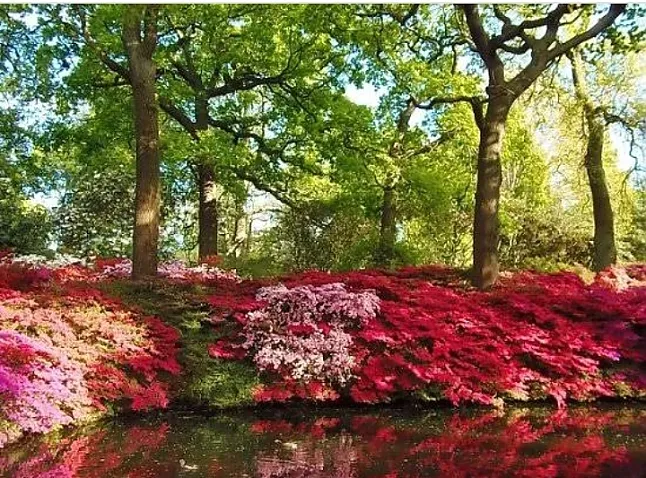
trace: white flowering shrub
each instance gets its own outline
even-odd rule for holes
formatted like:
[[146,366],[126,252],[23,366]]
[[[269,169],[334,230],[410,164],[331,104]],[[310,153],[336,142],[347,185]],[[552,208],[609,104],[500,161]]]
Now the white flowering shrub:
[[351,378],[355,360],[351,353],[352,339],[349,330],[358,327],[376,315],[379,309],[379,299],[372,290],[355,293],[347,291],[344,284],[333,283],[320,286],[298,286],[290,289],[282,285],[260,289],[256,298],[267,303],[262,309],[247,313],[243,333],[245,340],[243,347],[252,353],[254,362],[260,370],[276,372],[285,378],[306,382],[314,380],[335,384],[344,385]]
[[75,265],[80,266],[87,266],[87,260],[65,254],[57,254],[52,258],[42,255],[33,254],[27,255],[18,255],[8,254],[0,259],[0,263],[8,263],[17,264],[28,267],[44,267],[50,269],[57,269]]
[[[27,255],[17,256],[10,253],[0,257],[0,264],[13,264],[25,267],[59,272],[57,279],[61,281],[70,280],[78,280],[95,281],[118,278],[128,278],[132,272],[132,263],[130,259],[99,259],[95,261],[82,259],[69,255],[57,255],[52,258],[40,255]],[[240,280],[235,270],[225,270],[206,264],[190,267],[184,261],[175,260],[160,263],[158,269],[159,276],[177,280],[194,281],[225,280]],[[64,274],[73,270],[77,274]]]
[[[214,280],[240,280],[235,270],[228,271],[205,264],[190,267],[185,262],[178,260],[159,263],[158,274],[159,276],[177,280],[193,280],[197,281]],[[126,278],[130,276],[132,272],[132,262],[127,259],[102,264],[97,267],[98,279],[121,278]]]

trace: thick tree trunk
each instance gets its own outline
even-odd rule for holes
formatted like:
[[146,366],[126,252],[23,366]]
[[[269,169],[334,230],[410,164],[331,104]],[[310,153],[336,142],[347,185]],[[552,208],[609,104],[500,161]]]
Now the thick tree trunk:
[[[135,215],[133,241],[132,272],[133,278],[156,276],[157,270],[161,196],[158,112],[155,81],[156,75],[156,66],[152,58],[155,44],[145,43],[141,41],[141,15],[131,12],[124,19],[123,39],[128,57],[130,80],[133,92],[134,120],[136,140],[136,176]],[[154,28],[153,20],[149,19],[147,38],[156,41],[156,35],[150,30]]]
[[378,266],[386,267],[390,266],[394,258],[394,251],[396,239],[396,201],[394,188],[384,188],[381,212],[380,234],[376,261]]
[[215,177],[215,171],[213,165],[203,164],[197,166],[198,171],[199,193],[199,206],[198,217],[199,235],[198,239],[199,249],[199,257],[200,261],[205,261],[210,256],[214,256],[218,255],[218,246],[219,222],[216,186]]
[[596,117],[592,111],[586,114],[588,128],[588,139],[585,163],[592,198],[594,222],[594,246],[593,269],[598,271],[616,263],[617,257],[614,230],[614,217],[602,159],[604,136],[604,125],[600,118]]
[[473,253],[473,284],[480,289],[488,289],[496,282],[499,271],[497,251],[499,238],[499,222],[498,213],[502,173],[500,156],[507,117],[513,101],[513,97],[509,95],[490,96],[485,118],[481,126],[477,168],[477,184],[474,220]]

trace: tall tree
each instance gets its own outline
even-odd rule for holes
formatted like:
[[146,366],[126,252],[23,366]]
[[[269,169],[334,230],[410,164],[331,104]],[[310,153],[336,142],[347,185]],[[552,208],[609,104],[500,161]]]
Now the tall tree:
[[161,198],[160,179],[160,146],[156,87],[157,67],[153,57],[158,43],[158,14],[161,7],[154,5],[39,5],[35,9],[42,37],[40,49],[45,55],[51,69],[46,75],[57,91],[57,100],[67,105],[69,115],[73,107],[81,105],[106,86],[129,86],[132,94],[132,113],[136,144],[136,183],[133,243],[133,278],[141,278],[155,275],[157,270]]
[[[382,191],[382,200],[380,210],[380,233],[375,258],[380,266],[390,265],[395,257],[396,235],[402,219],[401,202],[398,197],[410,182],[404,179],[413,164],[429,154],[447,139],[447,132],[437,125],[437,119],[449,104],[463,101],[467,94],[473,94],[475,81],[457,70],[456,48],[466,42],[456,27],[456,16],[454,10],[435,5],[362,5],[347,9],[354,15],[337,17],[337,36],[341,42],[349,42],[361,52],[360,61],[354,63],[356,82],[360,84],[366,79],[384,91],[375,119],[380,135],[389,140],[363,145],[369,152],[382,157],[379,177],[374,177]],[[418,123],[424,117],[425,128]],[[476,111],[480,100],[474,100]],[[426,114],[420,110],[434,110]],[[430,136],[440,136],[432,141]]]
[[605,122],[602,108],[597,108],[589,94],[580,56],[575,50],[568,54],[572,69],[572,77],[576,95],[583,107],[585,121],[587,128],[587,144],[584,162],[591,194],[594,222],[594,247],[593,266],[594,270],[601,270],[615,263],[617,259],[617,251],[615,241],[614,217],[608,185],[603,164],[603,154],[605,130]]
[[[499,234],[498,212],[502,174],[500,155],[507,117],[514,102],[557,59],[582,43],[593,38],[609,27],[627,6],[615,4],[588,29],[567,39],[559,38],[566,26],[579,18],[587,7],[570,5],[559,5],[542,16],[515,23],[507,10],[497,5],[493,6],[493,18],[484,21],[476,5],[461,5],[474,46],[488,71],[487,104],[486,112],[480,126],[480,145],[478,155],[478,173],[474,222],[473,257],[473,284],[485,290],[497,281],[499,269],[497,253]],[[517,56],[529,54],[529,62],[510,79],[505,78],[511,67],[500,52]],[[496,19],[503,25],[499,34],[491,35],[485,27]],[[543,36],[536,35],[542,31]]]
[[[312,30],[309,24],[317,24],[308,15],[309,7],[297,6],[273,7],[241,5],[212,6],[182,5],[168,10],[165,18],[169,26],[169,43],[163,48],[165,72],[161,77],[160,105],[162,110],[186,130],[197,143],[209,135],[210,128],[228,134],[233,144],[243,143],[264,155],[284,158],[285,146],[293,146],[293,140],[283,143],[283,147],[272,147],[277,142],[266,139],[270,126],[266,116],[275,116],[277,107],[267,114],[266,104],[291,102],[294,110],[302,110],[314,90],[332,87],[327,70],[335,69],[331,62],[341,56],[334,54],[329,40]],[[276,189],[258,177],[256,171],[235,165],[232,169],[221,160],[218,165],[229,171],[216,171],[213,152],[201,153],[194,160],[199,192],[199,255],[202,259],[218,253],[218,206],[215,192],[218,178],[232,173],[240,179],[248,180],[275,195]],[[213,35],[203,35],[205,31],[218,32]],[[276,137],[276,128],[271,134]]]
[[568,55],[574,93],[582,112],[584,128],[583,134],[586,140],[586,149],[583,163],[586,171],[592,202],[594,233],[592,265],[595,270],[601,270],[617,262],[616,222],[606,170],[608,166],[603,163],[609,159],[604,152],[610,129],[614,127],[619,132],[627,133],[630,144],[630,155],[637,160],[634,150],[640,138],[639,132],[646,131],[646,120],[640,110],[644,108],[644,98],[640,86],[634,79],[639,77],[639,67],[632,52],[639,52],[643,42],[636,41],[628,48],[614,44],[604,49],[583,48],[572,50]]
[[156,275],[157,269],[161,197],[160,176],[160,156],[158,112],[156,93],[156,66],[153,56],[157,43],[157,19],[158,7],[153,5],[146,6],[130,6],[124,10],[122,38],[128,59],[129,72],[127,76],[132,87],[134,120],[136,140],[136,166],[135,217],[133,241],[133,279]]
[[157,66],[153,57],[158,44],[158,16],[160,7],[156,5],[111,6],[101,7],[76,5],[68,7],[52,6],[42,7],[40,13],[44,21],[51,21],[52,36],[58,39],[60,45],[73,44],[71,51],[64,50],[65,65],[70,63],[68,59],[71,54],[80,54],[82,60],[94,59],[108,71],[118,74],[112,84],[101,83],[106,71],[96,69],[96,62],[89,62],[91,66],[81,73],[82,78],[72,75],[75,81],[85,81],[84,89],[109,86],[129,85],[132,91],[133,115],[136,145],[136,178],[133,241],[133,278],[142,278],[156,275],[157,270],[161,197],[160,168],[160,149],[157,94],[156,89]]

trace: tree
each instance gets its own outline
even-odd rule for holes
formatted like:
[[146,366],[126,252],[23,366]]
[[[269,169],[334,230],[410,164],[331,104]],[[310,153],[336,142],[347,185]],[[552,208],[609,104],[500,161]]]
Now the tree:
[[[523,21],[515,24],[512,19],[502,7],[493,6],[493,15],[502,25],[501,33],[491,36],[488,31],[476,5],[462,5],[473,46],[484,63],[488,73],[487,100],[486,112],[479,123],[480,133],[480,145],[478,155],[478,173],[474,222],[473,259],[473,284],[482,289],[490,288],[497,280],[499,269],[497,253],[499,234],[499,224],[498,213],[502,173],[500,156],[507,117],[513,104],[553,62],[579,45],[604,32],[627,7],[616,4],[610,6],[605,14],[588,29],[565,40],[558,37],[566,25],[580,17],[587,7],[567,5],[559,5],[542,16]],[[518,56],[530,53],[529,63],[510,79],[506,78],[507,69],[501,53]],[[536,30],[545,30],[540,38],[535,35]]]
[[[374,255],[377,265],[386,266],[394,264],[397,240],[404,218],[405,201],[400,196],[413,185],[407,175],[454,133],[437,127],[437,118],[453,104],[465,98],[465,92],[472,93],[474,83],[469,76],[457,71],[456,47],[464,42],[455,28],[455,12],[442,6],[414,5],[363,5],[349,8],[350,17],[340,17],[342,22],[337,27],[339,41],[346,42],[361,52],[360,60],[352,62],[354,82],[361,85],[365,79],[384,90],[374,121],[377,132],[374,139],[361,145],[369,156],[373,156],[370,172],[381,191],[379,242]],[[419,124],[419,117],[424,117],[425,127]]]
[[[330,72],[341,57],[334,52],[330,40],[311,29],[320,22],[320,13],[314,14],[307,6],[182,5],[165,10],[165,21],[169,24],[168,42],[161,51],[164,71],[160,78],[160,106],[165,113],[176,121],[198,144],[208,138],[212,129],[222,131],[234,145],[242,144],[275,162],[287,159],[286,148],[296,146],[295,138],[276,138],[277,112],[290,114],[307,108],[306,104],[313,91],[331,88]],[[199,257],[204,258],[218,253],[218,205],[215,197],[218,183],[232,173],[240,180],[248,180],[280,198],[282,194],[257,175],[256,171],[238,166],[232,167],[203,145],[193,160],[199,191]],[[213,35],[203,35],[205,31],[218,32]],[[274,138],[268,139],[269,130]],[[291,108],[284,108],[290,102]]]
[[[68,106],[88,98],[95,89],[110,86],[129,85],[132,91],[133,107],[132,114],[135,133],[136,151],[136,175],[133,244],[133,278],[155,276],[157,269],[161,197],[160,174],[160,155],[158,113],[156,90],[157,67],[153,58],[157,45],[158,13],[160,7],[153,5],[121,6],[59,5],[44,5],[36,7],[42,41],[39,49],[47,54],[48,64],[55,69],[42,74],[61,94]],[[109,85],[104,82],[107,70],[117,74],[118,80]]]
[[127,76],[132,87],[136,146],[135,218],[133,240],[133,279],[156,275],[157,269],[161,197],[158,110],[156,94],[156,66],[153,56],[157,43],[157,6],[129,6],[124,13],[122,38],[127,55],[129,68]]
[[[582,109],[585,128],[586,149],[584,163],[591,195],[594,223],[594,247],[592,265],[595,270],[601,270],[615,263],[617,259],[615,220],[609,187],[604,164],[604,147],[609,128],[615,124],[630,134],[631,154],[638,137],[638,131],[646,131],[646,121],[640,113],[640,100],[643,108],[643,95],[640,99],[640,88],[632,80],[636,75],[631,75],[634,62],[630,51],[606,51],[599,55],[589,51],[572,50],[568,55],[575,95]],[[594,57],[594,70],[588,67]],[[590,58],[587,62],[586,55]]]
[[594,247],[593,266],[594,270],[601,270],[615,263],[617,259],[617,252],[615,241],[614,216],[603,164],[603,152],[605,129],[603,114],[602,110],[596,108],[588,92],[584,72],[581,65],[581,60],[576,50],[568,54],[572,68],[572,77],[576,95],[583,105],[584,115],[587,128],[587,147],[585,155],[584,165],[587,173],[592,200],[594,221]]

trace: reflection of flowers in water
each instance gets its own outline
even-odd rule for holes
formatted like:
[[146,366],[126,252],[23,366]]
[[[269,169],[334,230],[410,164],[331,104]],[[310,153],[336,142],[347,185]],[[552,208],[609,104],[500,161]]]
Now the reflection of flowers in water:
[[[117,440],[104,431],[100,431],[78,438],[65,438],[55,444],[44,442],[33,451],[31,457],[24,460],[12,460],[10,453],[0,459],[0,475],[7,475],[16,478],[75,478],[81,476],[91,478],[115,476],[123,476],[122,472],[132,477],[157,476],[154,471],[162,471],[160,467],[165,465],[153,460],[148,460],[166,441],[169,427],[165,422],[160,425],[144,427],[135,426],[131,428]],[[130,459],[138,455],[142,457],[148,462],[142,467]],[[123,467],[128,460],[134,465],[126,472]]]
[[[502,417],[493,412],[470,417],[455,413],[440,430],[434,429],[433,422],[396,425],[389,419],[376,416],[356,416],[339,431],[333,432],[334,424],[323,428],[318,422],[311,423],[310,436],[304,424],[291,424],[283,420],[256,422],[252,428],[258,433],[273,434],[297,442],[298,448],[290,452],[278,449],[259,455],[257,462],[257,476],[264,478],[288,478],[306,476],[406,477],[443,476],[457,477],[480,476],[515,476],[547,478],[563,476],[571,477],[618,476],[614,472],[620,468],[622,477],[638,477],[645,460],[632,458],[625,446],[611,444],[603,437],[611,432],[626,431],[620,412],[592,413],[559,411],[539,418],[526,410]],[[637,423],[643,421],[646,411],[636,410],[627,414]],[[322,428],[325,440],[320,441]]]
[[361,478],[368,477],[409,478],[438,476],[461,477],[475,476],[482,477],[509,476],[546,478],[603,476],[640,477],[646,462],[646,455],[637,447],[646,434],[646,408],[617,410],[572,409],[558,412],[521,409],[502,414],[489,412],[472,414],[458,413],[392,416],[385,410],[371,414],[348,413],[329,417],[302,417],[298,420],[272,419],[248,421],[231,417],[196,424],[194,420],[180,421],[175,425],[162,424],[100,430],[80,436],[70,436],[56,443],[41,442],[40,446],[6,449],[0,459],[0,475],[21,478],[107,477],[112,476],[145,477],[198,476],[205,471],[209,477],[306,478]]

